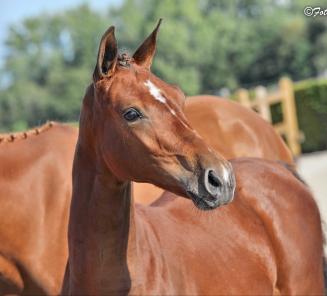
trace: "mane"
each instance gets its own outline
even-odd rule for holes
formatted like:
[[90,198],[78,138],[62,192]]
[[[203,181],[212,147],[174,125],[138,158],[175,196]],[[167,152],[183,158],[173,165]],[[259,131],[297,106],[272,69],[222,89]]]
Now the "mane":
[[55,124],[55,122],[50,121],[41,126],[32,128],[32,129],[22,132],[10,133],[4,134],[0,134],[0,144],[3,143],[14,142],[18,140],[23,140],[29,138],[33,136],[36,136],[52,128]]
[[118,64],[119,66],[128,68],[130,67],[132,62],[134,61],[132,57],[125,51],[125,52],[120,53],[118,56],[117,61],[118,59]]
[[299,174],[296,169],[295,165],[294,164],[290,164],[283,161],[277,160],[276,162],[278,163],[284,167],[293,174],[293,176],[297,179],[307,187],[309,187],[307,183],[304,180]]

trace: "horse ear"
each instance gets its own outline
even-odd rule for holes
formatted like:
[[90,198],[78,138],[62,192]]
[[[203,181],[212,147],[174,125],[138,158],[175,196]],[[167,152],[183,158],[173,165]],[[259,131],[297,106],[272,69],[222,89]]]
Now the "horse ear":
[[114,32],[116,27],[112,26],[107,29],[102,38],[100,42],[98,53],[97,62],[94,72],[93,77],[94,82],[95,82],[105,77],[111,77],[114,73],[117,62],[118,54],[117,43]]
[[156,27],[154,30],[137,49],[133,56],[133,58],[136,64],[146,67],[148,69],[150,69],[155,52],[156,48],[156,45],[157,35],[162,19],[160,18]]

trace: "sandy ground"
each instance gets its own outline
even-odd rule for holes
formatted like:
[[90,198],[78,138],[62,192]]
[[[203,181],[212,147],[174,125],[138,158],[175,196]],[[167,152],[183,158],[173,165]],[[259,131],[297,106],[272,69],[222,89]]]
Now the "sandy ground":
[[[299,158],[297,163],[299,172],[303,178],[309,185],[318,203],[322,217],[325,223],[324,228],[325,234],[327,238],[327,151],[322,152],[318,152],[304,155]],[[325,252],[327,255],[327,246],[325,246]]]

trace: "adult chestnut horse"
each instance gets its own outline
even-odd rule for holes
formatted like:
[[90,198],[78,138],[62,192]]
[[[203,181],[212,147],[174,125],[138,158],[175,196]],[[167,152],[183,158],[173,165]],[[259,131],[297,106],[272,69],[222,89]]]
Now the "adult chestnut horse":
[[[277,163],[256,159],[243,159],[232,161],[233,166],[208,147],[186,120],[181,107],[184,96],[181,91],[156,77],[149,71],[154,51],[154,40],[159,24],[151,36],[142,44],[131,59],[118,55],[113,26],[107,30],[100,43],[98,57],[93,77],[93,86],[88,88],[81,111],[80,127],[73,168],[73,193],[69,224],[69,257],[62,294],[77,295],[116,295],[120,294],[147,295],[165,295],[272,294],[299,294],[303,295],[323,293],[322,241],[321,223],[318,209],[309,191],[289,170]],[[156,206],[135,206],[132,197],[130,180],[152,183],[186,198],[173,198],[173,194],[156,202]],[[234,203],[228,204],[233,200],[235,185],[233,168],[236,174],[237,186]],[[191,199],[197,208],[211,212],[196,212],[191,201],[186,199]],[[220,209],[213,210],[222,205],[227,205]]]
[[0,295],[7,294],[47,294],[52,295],[59,292],[67,257],[67,225],[71,195],[71,174],[73,151],[76,144],[77,129],[56,123],[49,123],[41,127],[27,132],[11,135],[0,136],[0,284]]

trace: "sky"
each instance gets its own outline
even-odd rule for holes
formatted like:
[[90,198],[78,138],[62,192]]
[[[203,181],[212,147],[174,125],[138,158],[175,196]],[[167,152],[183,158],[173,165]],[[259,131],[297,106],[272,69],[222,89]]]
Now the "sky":
[[3,62],[5,51],[4,43],[6,38],[9,26],[12,24],[18,23],[27,17],[39,15],[43,12],[52,13],[70,8],[76,6],[80,4],[87,3],[93,8],[99,10],[103,9],[107,9],[111,5],[116,5],[120,4],[123,0],[0,0],[0,9],[1,13],[0,22],[0,66]]

